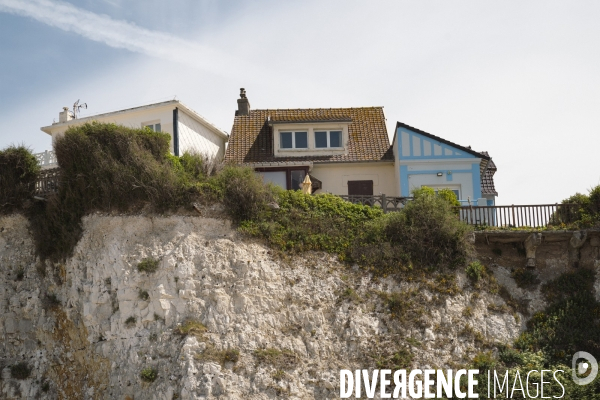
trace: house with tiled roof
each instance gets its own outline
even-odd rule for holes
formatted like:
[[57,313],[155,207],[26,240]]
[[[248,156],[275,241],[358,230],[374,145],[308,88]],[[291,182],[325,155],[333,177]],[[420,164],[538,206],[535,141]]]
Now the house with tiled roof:
[[314,191],[326,192],[339,195],[382,194],[389,196],[409,197],[414,189],[426,186],[436,189],[447,188],[453,190],[462,204],[483,205],[494,205],[496,193],[493,178],[496,168],[488,153],[475,151],[405,124],[398,122],[390,145],[382,107],[295,109],[266,109],[252,110],[244,89],[242,89],[225,157],[226,162],[252,167],[268,181],[287,189],[299,189],[306,175],[310,176]]
[[392,143],[395,165],[396,178],[399,183],[399,196],[409,196],[413,189],[427,186],[436,189],[446,188],[452,190],[463,205],[495,205],[495,198],[498,194],[494,185],[493,177],[497,169],[487,152],[477,152],[468,147],[462,146],[405,124],[398,121]]
[[298,189],[308,173],[313,184],[313,192],[340,194],[392,194],[398,192],[394,172],[394,160],[389,141],[382,107],[291,109],[251,109],[244,89],[242,89],[225,157],[226,162],[252,167],[268,181],[287,189]]

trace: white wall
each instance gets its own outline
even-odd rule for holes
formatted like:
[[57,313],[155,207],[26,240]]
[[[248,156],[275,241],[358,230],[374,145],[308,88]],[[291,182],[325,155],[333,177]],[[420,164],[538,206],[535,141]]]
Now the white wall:
[[[473,202],[474,198],[472,171],[473,158],[465,160],[442,160],[434,162],[409,162],[405,161],[401,163],[408,166],[408,173],[409,191],[422,186],[428,186],[438,188],[458,189],[460,192],[460,199],[466,200],[469,197]],[[432,171],[427,174],[420,173],[423,171]],[[419,171],[419,174],[411,174],[411,172]],[[438,171],[442,173],[442,176],[437,176]],[[468,170],[470,172],[456,172],[461,170],[464,171]],[[447,175],[450,170],[452,175]],[[450,181],[449,176],[452,176]]]
[[188,151],[195,151],[203,153],[212,157],[217,157],[220,159],[224,156],[225,146],[225,140],[194,119],[181,109],[179,109],[178,116],[179,156]]
[[153,123],[161,123],[161,132],[170,134],[171,138],[170,147],[170,151],[173,152],[173,113],[174,105],[166,105],[168,106],[136,110],[110,115],[89,117],[76,120],[71,120],[68,125],[63,125],[52,129],[52,134],[53,144],[55,139],[66,131],[68,127],[81,125],[87,122],[97,121],[104,123],[113,123],[131,128],[140,128],[146,124]]
[[170,151],[174,154],[173,139],[173,110],[177,107],[179,108],[178,115],[179,155],[194,149],[211,156],[224,157],[226,139],[223,135],[219,135],[191,115],[179,106],[179,102],[174,101],[164,105],[143,107],[102,115],[93,116],[69,121],[68,123],[49,126],[43,129],[51,134],[54,142],[58,136],[62,135],[70,126],[77,126],[94,121],[105,123],[113,123],[131,128],[140,128],[146,125],[160,123],[162,132],[170,135]]
[[394,170],[394,162],[388,162],[356,163],[315,164],[309,174],[322,181],[322,189],[316,193],[330,193],[338,195],[348,195],[348,180],[373,180],[373,195],[384,194],[391,196],[395,196],[398,190]]

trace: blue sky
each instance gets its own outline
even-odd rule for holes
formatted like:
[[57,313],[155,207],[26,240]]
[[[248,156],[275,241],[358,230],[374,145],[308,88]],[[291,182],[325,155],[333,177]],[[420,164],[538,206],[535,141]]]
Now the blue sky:
[[38,128],[52,123],[63,106],[71,106],[78,98],[90,106],[82,115],[91,115],[176,97],[229,133],[240,87],[246,87],[252,108],[384,106],[390,135],[397,120],[474,149],[489,151],[499,168],[496,178],[499,204],[552,203],[600,183],[600,112],[600,3],[592,1],[565,2],[545,1],[377,1],[329,0],[293,2],[272,1],[132,0],[61,1],[49,0],[0,0],[0,116],[4,122],[0,147],[23,142],[39,152],[50,148],[50,139]]

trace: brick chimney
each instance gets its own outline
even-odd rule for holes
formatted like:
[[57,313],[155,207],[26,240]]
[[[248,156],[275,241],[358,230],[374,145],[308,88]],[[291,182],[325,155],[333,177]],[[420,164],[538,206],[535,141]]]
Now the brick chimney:
[[68,107],[63,107],[63,111],[59,113],[59,123],[67,122],[68,121],[72,119],[73,119],[72,115],[70,112]]
[[244,88],[240,88],[240,99],[237,100],[238,105],[238,109],[235,113],[236,116],[248,116],[250,111],[250,104],[248,99],[246,96],[246,92]]

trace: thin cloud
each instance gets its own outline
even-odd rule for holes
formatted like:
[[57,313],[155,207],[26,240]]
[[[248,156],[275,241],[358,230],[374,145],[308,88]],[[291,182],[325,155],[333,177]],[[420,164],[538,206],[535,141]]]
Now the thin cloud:
[[113,19],[109,16],[104,14],[97,14],[74,6],[66,2],[46,0],[0,0],[0,11],[27,17],[56,28],[76,33],[88,39],[103,43],[111,47],[124,49],[167,60],[176,62],[220,74],[227,74],[228,66],[234,65],[233,60],[209,47],[162,32],[143,28],[131,22]]

